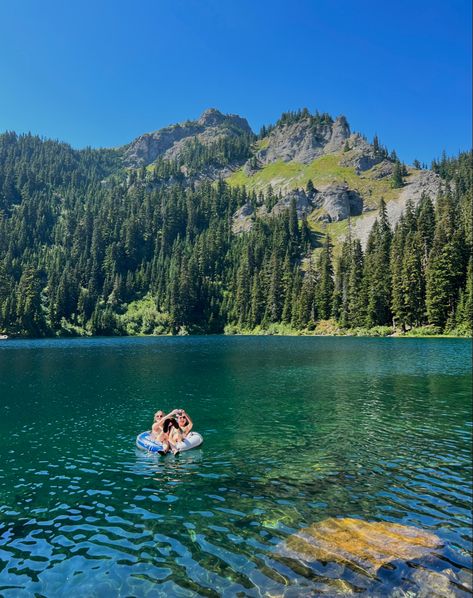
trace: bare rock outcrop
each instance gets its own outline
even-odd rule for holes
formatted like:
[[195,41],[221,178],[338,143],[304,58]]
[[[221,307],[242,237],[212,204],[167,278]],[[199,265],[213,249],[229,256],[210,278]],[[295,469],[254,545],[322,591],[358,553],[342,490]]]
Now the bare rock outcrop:
[[268,145],[256,153],[256,160],[261,165],[269,164],[280,160],[285,162],[292,161],[308,164],[316,158],[329,153],[340,151],[350,134],[349,126],[344,116],[340,116],[333,122],[314,123],[313,119],[310,115],[289,124],[279,124],[268,134]]
[[375,153],[373,146],[360,135],[358,134],[353,134],[348,140],[348,145],[350,149],[340,161],[341,165],[355,168],[357,174],[370,169],[384,160],[384,157]]
[[319,220],[327,222],[335,222],[346,219],[349,217],[361,214],[363,210],[363,200],[357,191],[351,190],[346,184],[335,184],[327,187],[318,193],[316,195],[314,203],[316,208],[322,208],[323,212],[319,217]]
[[332,129],[331,137],[324,149],[325,154],[341,151],[343,148],[347,139],[350,137],[350,128],[345,116],[341,115],[342,116],[337,117],[333,124]]
[[290,192],[278,201],[274,206],[271,213],[275,215],[279,214],[290,208],[292,201],[294,200],[297,214],[299,219],[304,215],[308,215],[313,209],[313,205],[312,196],[301,189],[297,189]]
[[237,210],[233,216],[232,229],[235,233],[247,232],[252,229],[256,217],[271,217],[279,215],[289,209],[294,200],[298,220],[308,215],[315,209],[320,208],[321,213],[317,219],[326,222],[336,222],[363,213],[363,199],[357,191],[351,189],[345,184],[333,184],[320,191],[307,192],[303,189],[296,189],[289,192],[280,198],[269,212],[265,204],[255,209],[249,202]]
[[373,179],[381,179],[383,178],[392,177],[394,170],[394,163],[389,160],[385,159],[374,167],[371,175]]
[[250,231],[253,225],[255,218],[255,211],[251,203],[246,203],[241,207],[233,214],[232,227],[232,231],[237,234]]
[[251,134],[251,128],[246,120],[238,115],[224,114],[215,109],[208,109],[195,121],[189,121],[164,128],[154,132],[142,135],[129,144],[124,150],[124,165],[134,167],[145,166],[153,162],[160,157],[170,160],[177,159],[189,141],[196,140],[206,146],[214,143],[223,137]]

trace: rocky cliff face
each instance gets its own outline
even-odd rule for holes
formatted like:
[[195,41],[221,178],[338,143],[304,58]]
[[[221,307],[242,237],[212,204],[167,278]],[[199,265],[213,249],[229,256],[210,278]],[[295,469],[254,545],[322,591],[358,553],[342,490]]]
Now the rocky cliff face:
[[326,154],[341,151],[346,140],[350,135],[349,126],[344,116],[339,116],[332,124],[326,123],[314,124],[312,117],[308,116],[293,123],[277,125],[268,136],[266,146],[258,151],[255,155],[258,165],[265,165],[280,160],[284,162],[293,161],[308,164],[316,158]]
[[290,208],[292,201],[294,202],[297,214],[299,219],[310,214],[315,210],[320,211],[317,220],[328,223],[342,220],[362,214],[363,208],[363,200],[357,191],[350,189],[346,184],[333,184],[319,191],[315,190],[309,193],[302,189],[295,189],[280,198],[269,213],[265,206],[261,206],[255,211],[252,205],[248,202],[233,214],[233,233],[247,232],[252,229],[256,216],[272,217],[281,214]]
[[[354,234],[364,242],[377,213],[376,204],[384,196],[392,225],[398,220],[408,200],[417,203],[423,192],[435,200],[441,186],[439,177],[430,171],[411,170],[405,186],[395,194],[391,185],[394,163],[383,151],[378,151],[360,134],[352,133],[345,117],[341,115],[334,120],[328,115],[312,115],[306,110],[283,115],[276,125],[270,128],[266,136],[252,144],[256,140],[246,119],[236,115],[222,113],[215,109],[207,109],[196,121],[188,121],[142,135],[123,148],[124,166],[135,168],[151,164],[159,158],[179,162],[178,180],[194,184],[209,180],[228,179],[230,184],[250,184],[258,180],[256,189],[264,194],[269,185],[282,195],[270,211],[264,203],[253,206],[249,203],[238,210],[233,217],[233,232],[248,232],[257,218],[274,216],[288,209],[294,199],[299,219],[306,215],[313,223],[322,222],[328,225],[355,216],[360,216],[352,227]],[[193,142],[210,148],[221,140],[234,140],[239,138],[245,140],[245,153],[235,154],[225,161],[188,164],[185,159]],[[152,182],[155,186],[173,184],[175,176]],[[308,192],[304,186],[311,176],[318,189]],[[231,183],[231,176],[243,166],[242,177]],[[291,168],[285,168],[283,163],[291,162]]]
[[349,189],[347,185],[343,184],[336,184],[326,187],[324,190],[317,194],[314,200],[314,204],[317,208],[321,208],[321,214],[317,219],[324,222],[335,222],[349,218],[351,216],[356,216],[361,214],[363,210],[363,201],[359,193],[354,190]]
[[253,134],[247,120],[237,115],[223,114],[215,109],[208,109],[195,121],[189,121],[167,127],[151,133],[143,134],[124,148],[124,165],[131,167],[138,167],[150,164],[159,158],[171,160],[177,159],[187,143],[192,140],[197,140],[204,145],[211,145],[223,137],[233,137],[245,134]]
[[360,134],[355,134],[346,139],[349,149],[341,160],[339,165],[354,167],[356,172],[359,173],[370,169],[384,160],[389,164],[389,161],[384,159],[384,157],[376,154],[373,146],[366,141]]

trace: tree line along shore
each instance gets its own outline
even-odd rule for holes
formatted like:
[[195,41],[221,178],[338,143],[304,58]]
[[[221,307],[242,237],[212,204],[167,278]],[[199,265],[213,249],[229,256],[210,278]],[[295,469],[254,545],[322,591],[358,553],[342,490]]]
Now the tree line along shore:
[[114,150],[73,150],[68,145],[29,136],[0,135],[0,332],[13,336],[27,336],[252,333],[286,334],[471,335],[472,293],[471,152],[440,160],[434,166],[447,185],[435,202],[425,195],[417,205],[409,204],[394,229],[390,225],[382,199],[365,250],[359,240],[348,234],[343,243],[335,246],[329,236],[315,235],[305,217],[299,219],[294,202],[279,215],[257,218],[251,231],[236,235],[232,230],[232,215],[243,205],[273,200],[223,182],[151,186],[137,176],[125,178],[112,175],[117,166]]

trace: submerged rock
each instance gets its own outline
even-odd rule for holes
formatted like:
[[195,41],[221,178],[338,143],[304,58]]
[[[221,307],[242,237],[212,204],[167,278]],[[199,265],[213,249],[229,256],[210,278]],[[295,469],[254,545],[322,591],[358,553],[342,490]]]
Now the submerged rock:
[[355,566],[370,574],[375,574],[379,568],[395,560],[409,561],[428,555],[433,549],[442,545],[440,538],[433,534],[413,527],[385,522],[370,522],[349,518],[330,518],[303,529],[292,535],[284,542],[279,551],[281,555],[308,561],[328,561]]
[[416,598],[458,598],[461,596],[466,596],[471,593],[471,584],[468,588],[468,581],[463,582],[451,569],[446,569],[440,572],[425,569],[420,567],[414,571],[411,577],[411,581],[416,585],[414,590]]

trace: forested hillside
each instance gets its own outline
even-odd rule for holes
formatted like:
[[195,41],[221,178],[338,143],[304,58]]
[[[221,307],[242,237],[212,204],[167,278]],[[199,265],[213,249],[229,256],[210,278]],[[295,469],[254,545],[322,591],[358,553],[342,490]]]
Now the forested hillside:
[[[248,131],[231,131],[231,136],[185,140],[169,161],[158,154],[152,165],[131,166],[123,161],[124,150],[74,150],[68,145],[31,136],[8,133],[0,136],[0,331],[12,335],[46,336],[62,334],[116,335],[120,334],[213,333],[260,329],[313,330],[329,319],[333,330],[396,326],[399,331],[427,325],[432,330],[467,334],[471,327],[472,293],[471,152],[434,162],[432,168],[447,184],[437,199],[424,195],[416,205],[409,201],[399,222],[392,228],[382,199],[365,250],[348,226],[343,244],[314,227],[293,196],[282,202],[281,195],[253,191],[218,180],[198,180],[199,168],[226,167],[249,160],[254,169],[269,156],[261,151],[261,138],[278,132],[270,128],[257,138]],[[252,226],[245,232],[235,231],[235,213],[244,208],[253,213]],[[394,155],[389,177],[402,185],[402,166]],[[325,116],[311,120],[311,127],[335,127]],[[334,129],[327,130],[324,148],[334,141]],[[299,118],[285,119],[284,126],[298,126]],[[310,180],[306,194],[316,193]]]

